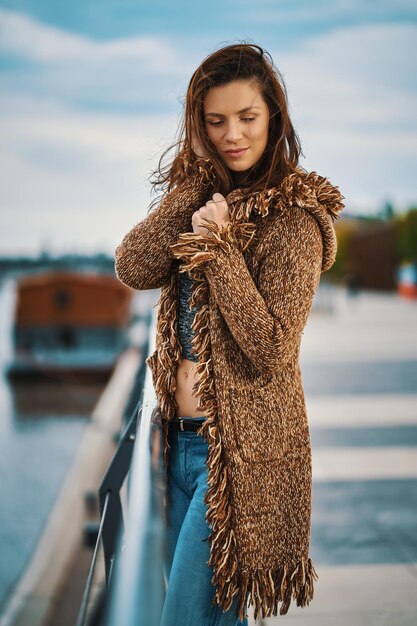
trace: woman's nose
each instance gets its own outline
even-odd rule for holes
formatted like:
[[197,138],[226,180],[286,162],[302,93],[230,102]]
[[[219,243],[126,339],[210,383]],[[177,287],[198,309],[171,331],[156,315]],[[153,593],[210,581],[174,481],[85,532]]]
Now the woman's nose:
[[242,136],[241,127],[240,129],[239,122],[233,122],[233,121],[228,123],[226,128],[225,139],[228,141],[238,141]]

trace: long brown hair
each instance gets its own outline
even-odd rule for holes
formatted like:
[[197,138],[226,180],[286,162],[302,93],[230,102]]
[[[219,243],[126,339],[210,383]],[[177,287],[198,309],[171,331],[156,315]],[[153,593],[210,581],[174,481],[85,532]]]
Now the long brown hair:
[[[302,153],[300,141],[289,117],[287,91],[281,74],[275,66],[270,54],[258,45],[244,42],[225,46],[207,56],[193,74],[188,86],[185,101],[185,110],[179,126],[179,140],[165,151],[160,158],[158,167],[153,174],[155,178],[152,184],[154,189],[159,186],[169,191],[184,178],[183,169],[180,164],[181,155],[185,155],[188,162],[192,162],[196,158],[191,146],[191,130],[193,120],[196,135],[215,167],[218,191],[224,195],[236,188],[233,171],[229,170],[218,154],[215,147],[208,137],[204,119],[204,102],[206,94],[211,88],[238,80],[255,80],[261,94],[269,109],[269,121],[268,142],[263,154],[256,164],[247,171],[244,186],[249,193],[279,185],[284,178],[298,168],[299,157]],[[168,166],[162,168],[162,160],[167,153],[177,146],[176,156]],[[240,182],[239,187],[244,187]]]

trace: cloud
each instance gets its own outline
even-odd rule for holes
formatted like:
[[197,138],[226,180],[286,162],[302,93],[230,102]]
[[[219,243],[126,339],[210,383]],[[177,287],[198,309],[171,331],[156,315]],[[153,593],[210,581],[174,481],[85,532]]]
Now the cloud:
[[163,150],[171,140],[175,119],[156,115],[124,118],[123,116],[106,114],[99,115],[83,112],[28,117],[8,116],[7,125],[2,125],[2,143],[0,153],[0,166],[4,183],[1,191],[0,252],[38,251],[47,239],[50,250],[57,252],[61,250],[94,251],[105,250],[111,254],[118,239],[145,215],[153,196],[149,179]]
[[[180,113],[179,97],[203,54],[186,40],[139,37],[100,42],[45,25],[28,17],[0,9],[0,52],[3,57],[3,85],[0,97],[0,165],[2,172],[0,250],[37,249],[49,232],[55,249],[73,243],[75,248],[95,249],[99,245],[111,252],[124,232],[145,216],[151,198],[148,178],[165,148],[174,142]],[[285,52],[266,46],[283,75],[288,90],[290,110],[307,159],[301,164],[326,176],[339,185],[349,207],[372,212],[388,197],[402,207],[416,200],[414,180],[417,147],[416,98],[417,91],[415,66],[417,25],[409,24],[371,24],[336,28],[318,36],[305,37],[299,45]]]
[[177,59],[177,52],[175,48],[169,45],[167,41],[157,37],[145,36],[110,41],[106,42],[96,41],[37,21],[21,13],[0,9],[0,49],[3,54],[15,55],[36,62],[52,65],[73,61],[80,62],[104,63],[109,60],[122,62],[134,60],[138,64],[146,63],[149,70],[167,73],[174,69]]
[[249,0],[238,0],[240,9],[243,5],[248,6],[247,13],[247,19],[252,23],[258,23],[277,24],[295,22],[299,23],[304,22],[319,24],[334,22],[340,23],[350,18],[357,25],[359,21],[368,20],[378,22],[402,18],[411,19],[417,17],[417,8],[414,0],[398,0],[394,3],[390,0],[381,0],[375,3],[369,2],[365,3],[361,0],[317,0],[313,3],[298,0],[277,4],[276,0],[264,0],[253,10],[253,2]]
[[[187,51],[164,38],[145,35],[110,41],[98,41],[43,24],[23,14],[0,9],[0,54],[3,59],[3,91],[18,88],[43,97],[47,94],[58,102],[66,102],[81,108],[119,107],[123,109],[142,106],[151,109],[171,106],[167,99],[167,90],[174,94],[178,92],[178,83],[191,73],[190,56]],[[9,60],[20,60],[18,69],[13,62],[7,71]]]
[[308,111],[315,121],[345,127],[360,126],[374,128],[381,124],[402,124],[406,121],[416,127],[415,118],[412,113],[416,103],[417,83],[415,56],[409,52],[416,49],[417,25],[374,25],[351,28],[339,28],[321,37],[307,40],[298,51],[279,55],[278,66],[283,66],[293,102],[308,116]]
[[416,202],[417,192],[412,172],[417,162],[417,124],[415,113],[417,109],[416,56],[417,26],[410,24],[383,24],[334,29],[323,36],[307,38],[297,50],[273,55],[276,64],[282,73],[288,90],[290,108],[295,126],[301,138],[307,169],[315,169],[340,183],[350,208],[372,212],[388,198],[393,200],[401,210]]

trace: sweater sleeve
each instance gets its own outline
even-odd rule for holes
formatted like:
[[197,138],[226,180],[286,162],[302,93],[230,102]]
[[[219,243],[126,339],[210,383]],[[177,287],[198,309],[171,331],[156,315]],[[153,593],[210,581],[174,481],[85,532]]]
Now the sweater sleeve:
[[320,229],[314,217],[302,209],[294,206],[289,209],[282,220],[277,222],[273,232],[269,233],[265,252],[262,257],[256,284],[249,271],[239,244],[234,235],[234,225],[230,222],[220,228],[211,220],[207,227],[212,235],[205,236],[200,233],[182,233],[177,243],[171,246],[176,257],[185,260],[183,271],[201,266],[208,281],[210,289],[234,338],[242,350],[260,372],[271,374],[281,369],[295,354],[312,305],[314,294],[319,283],[321,272],[323,245]]
[[215,174],[212,162],[209,158],[196,157],[192,163],[187,164],[185,169],[186,177],[178,186],[164,196],[156,209],[150,212],[147,217],[135,225],[125,236],[115,251],[115,272],[118,279],[126,285],[134,289],[141,290],[159,288],[168,280],[174,258],[170,249],[170,244],[176,240],[179,234],[191,228],[191,216],[206,200],[215,179]]

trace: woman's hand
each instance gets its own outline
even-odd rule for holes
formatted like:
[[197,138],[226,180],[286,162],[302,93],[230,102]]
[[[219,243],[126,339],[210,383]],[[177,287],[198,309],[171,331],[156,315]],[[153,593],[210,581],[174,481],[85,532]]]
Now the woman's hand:
[[216,222],[219,228],[230,221],[227,201],[221,193],[214,193],[211,200],[207,201],[207,203],[195,212],[192,214],[192,222],[193,232],[202,234],[206,236],[212,236],[212,234],[203,224],[203,218]]
[[192,119],[191,126],[191,146],[193,151],[196,155],[197,157],[206,158],[208,156],[204,148],[198,140],[196,136],[195,129],[195,125],[193,120]]

